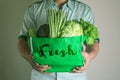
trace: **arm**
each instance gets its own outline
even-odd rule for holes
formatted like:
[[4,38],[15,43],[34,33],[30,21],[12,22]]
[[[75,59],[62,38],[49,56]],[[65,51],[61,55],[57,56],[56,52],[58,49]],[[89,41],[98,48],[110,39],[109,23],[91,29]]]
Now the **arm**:
[[29,49],[27,45],[27,41],[24,39],[19,39],[18,42],[18,49],[20,54],[26,61],[30,63],[33,69],[37,70],[36,64],[32,61],[32,56]]
[[89,55],[90,57],[90,61],[96,57],[98,53],[99,49],[99,44],[100,43],[96,42],[94,44],[90,46],[88,45],[86,45],[86,51]]
[[40,72],[44,72],[43,71],[50,68],[48,65],[43,65],[45,66],[38,65],[32,60],[32,56],[28,47],[27,42],[27,41],[23,39],[19,39],[18,44],[18,49],[20,53],[21,56],[31,64],[32,68]]
[[22,28],[21,27],[20,33],[18,39],[19,37],[18,44],[18,49],[20,53],[21,56],[28,62],[29,62],[33,69],[38,70],[36,71],[42,72],[50,67],[47,65],[44,66],[38,65],[33,61],[31,52],[30,51],[27,44],[27,40],[28,30],[31,29],[35,29],[36,31],[36,24],[34,14],[35,16],[34,9],[34,4],[33,4],[30,6],[29,7],[26,11],[24,17]]
[[[75,72],[82,72],[86,70],[89,66],[90,62],[97,56],[99,49],[99,40],[95,40],[94,44],[90,46],[89,45],[85,45],[86,47],[84,52],[82,52],[83,55],[85,59],[85,64],[82,68],[78,67],[73,70]],[[84,14],[82,18],[86,21],[91,23],[94,24],[94,15],[90,7],[88,6],[87,6],[84,8],[85,10]]]
[[31,62],[32,57],[29,49],[27,45],[27,41],[23,39],[19,39],[18,42],[18,49],[20,53],[20,54],[23,58],[29,62]]
[[84,53],[83,51],[82,53],[85,59],[85,64],[82,68],[78,67],[77,68],[73,70],[73,72],[77,72],[77,73],[85,71],[89,66],[90,62],[97,56],[99,49],[99,44],[100,43],[96,42],[94,44],[90,46],[88,45],[86,45],[86,49]]

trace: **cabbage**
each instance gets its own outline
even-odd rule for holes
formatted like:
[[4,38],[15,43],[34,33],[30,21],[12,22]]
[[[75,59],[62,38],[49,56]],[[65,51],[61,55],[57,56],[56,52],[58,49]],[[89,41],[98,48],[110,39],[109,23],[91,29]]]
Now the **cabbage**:
[[82,27],[77,20],[72,20],[70,21],[66,21],[66,23],[62,31],[61,32],[60,37],[67,37],[78,36],[82,36],[83,35],[83,31]]

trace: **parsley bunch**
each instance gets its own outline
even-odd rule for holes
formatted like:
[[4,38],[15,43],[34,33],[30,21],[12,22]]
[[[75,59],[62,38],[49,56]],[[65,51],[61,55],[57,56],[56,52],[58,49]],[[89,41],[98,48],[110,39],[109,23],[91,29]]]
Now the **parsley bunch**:
[[83,30],[83,34],[87,37],[86,40],[86,44],[90,45],[94,44],[95,39],[99,38],[98,37],[98,31],[97,27],[92,24],[91,23],[86,21],[82,19],[80,19],[80,25],[82,26]]

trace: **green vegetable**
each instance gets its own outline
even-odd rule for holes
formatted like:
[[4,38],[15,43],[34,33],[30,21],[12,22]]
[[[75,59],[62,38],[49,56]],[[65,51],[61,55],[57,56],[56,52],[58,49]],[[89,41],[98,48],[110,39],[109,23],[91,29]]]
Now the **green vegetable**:
[[28,37],[37,37],[36,33],[34,29],[30,28],[28,31]]
[[50,32],[50,37],[54,37],[52,38],[57,37],[60,35],[61,31],[63,28],[65,24],[67,16],[68,15],[63,12],[64,11],[58,10],[58,11],[50,9],[49,11],[48,9],[48,20]]
[[49,37],[49,25],[48,24],[44,24],[42,25],[41,25],[37,31],[37,36],[42,38],[45,37]]
[[83,31],[82,27],[77,20],[70,20],[72,21],[67,21],[66,24],[63,29],[60,35],[60,37],[67,37],[78,36],[82,36],[83,35]]
[[62,12],[64,11],[59,10],[57,11],[50,9],[48,12],[48,18],[50,33],[50,37],[66,37],[79,36],[83,35],[83,30],[78,21],[76,20],[66,21],[67,19],[66,20],[67,16],[67,13]]
[[[65,37],[80,36],[84,36],[82,35],[86,36],[86,44],[90,45],[94,44],[94,40],[98,38],[98,31],[97,27],[96,27],[92,24],[91,23],[86,21],[82,19],[79,20],[81,21],[73,20],[67,21],[67,13],[65,13],[61,10],[55,11],[57,10],[49,9],[48,12],[48,25],[46,26],[49,26],[45,28],[45,25],[43,25],[43,29],[39,28],[41,29],[37,31],[39,31],[37,34],[39,34],[38,37],[40,36],[44,37],[48,36],[47,37],[55,38],[60,37]],[[29,29],[29,36],[33,37],[37,37],[36,32],[32,29]],[[49,31],[46,30],[46,28],[50,28],[48,29]],[[48,35],[47,33],[48,31]]]
[[86,21],[82,19],[80,21],[80,25],[82,26],[83,30],[83,34],[87,37],[86,42],[86,44],[91,45],[95,42],[93,41],[98,38],[98,31],[97,27],[96,27],[92,24],[91,23]]

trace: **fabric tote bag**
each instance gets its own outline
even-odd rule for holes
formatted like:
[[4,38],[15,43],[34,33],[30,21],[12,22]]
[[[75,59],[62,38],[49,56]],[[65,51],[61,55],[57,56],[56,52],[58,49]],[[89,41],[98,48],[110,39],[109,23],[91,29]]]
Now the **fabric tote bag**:
[[28,45],[30,49],[33,56],[33,60],[37,63],[41,65],[48,65],[52,67],[44,72],[71,72],[74,68],[78,66],[81,67],[83,66],[85,61],[84,62],[84,58],[81,53],[82,49],[82,43],[84,39],[84,36],[73,36],[75,37],[70,37],[54,38],[36,38],[30,37],[28,40]]

